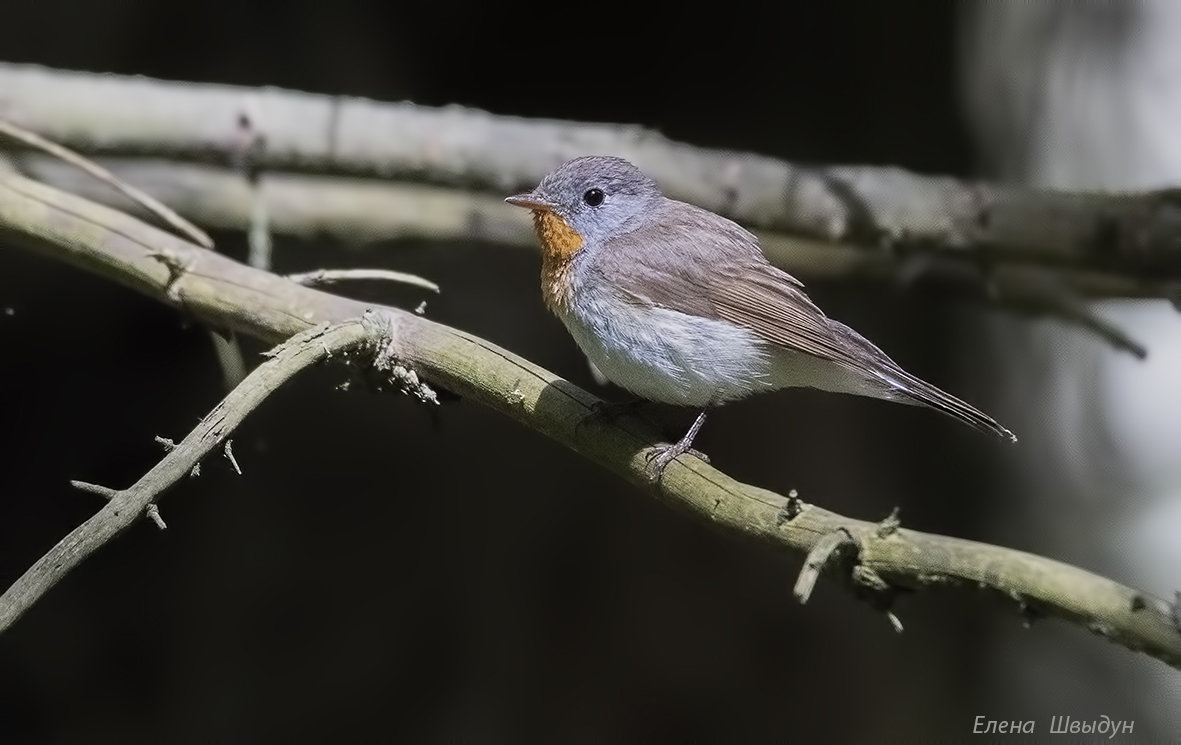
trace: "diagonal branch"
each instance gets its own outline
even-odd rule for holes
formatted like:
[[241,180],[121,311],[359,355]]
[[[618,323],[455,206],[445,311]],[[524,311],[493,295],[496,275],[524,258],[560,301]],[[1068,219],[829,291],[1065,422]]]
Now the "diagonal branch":
[[32,132],[0,118],[0,133],[34,148],[78,169],[101,182],[106,184],[204,247],[212,249],[213,243],[209,236],[168,207],[148,194],[121,180],[104,167]]
[[77,486],[102,494],[109,500],[102,509],[66,536],[30,567],[0,598],[0,632],[6,629],[70,571],[108,541],[130,526],[142,515],[151,518],[163,529],[163,522],[152,508],[161,493],[189,475],[195,465],[226,438],[263,400],[299,371],[333,354],[353,348],[365,339],[361,324],[355,321],[332,325],[320,324],[294,337],[277,348],[273,356],[254,370],[237,386],[180,442],[132,486],[119,491],[76,482]]
[[[801,557],[813,551],[824,537],[840,532],[853,546],[837,561],[811,562],[840,574],[856,593],[887,612],[897,592],[925,588],[958,587],[987,590],[1012,601],[1027,616],[1053,615],[1080,625],[1112,641],[1181,668],[1181,631],[1175,623],[1176,608],[1166,601],[1062,562],[997,546],[903,529],[894,518],[878,524],[849,518],[735,480],[695,458],[684,455],[670,464],[657,488],[647,484],[646,453],[658,440],[654,432],[632,419],[616,424],[586,424],[599,399],[548,371],[482,339],[397,309],[381,308],[382,349],[398,358],[410,382],[418,375],[510,417],[555,440],[676,507],[743,539],[766,543]],[[179,307],[204,322],[275,342],[323,323],[337,324],[361,317],[368,308],[361,303],[308,288],[210,252],[120,213],[13,174],[0,173],[0,246],[9,240],[42,254],[105,275],[165,303]],[[19,593],[0,596],[0,612],[10,618],[30,601]],[[173,466],[181,476],[189,462],[176,461]],[[172,270],[160,263],[159,256],[171,257]]]

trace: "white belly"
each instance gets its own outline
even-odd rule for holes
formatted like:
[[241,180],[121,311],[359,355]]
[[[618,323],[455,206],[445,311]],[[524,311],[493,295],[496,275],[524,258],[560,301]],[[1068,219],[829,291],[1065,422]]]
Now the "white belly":
[[726,322],[697,317],[662,308],[624,302],[612,294],[582,292],[573,307],[559,316],[590,362],[613,383],[642,398],[665,403],[702,408],[785,387],[812,387],[830,391],[883,397],[883,390],[845,368],[802,353],[792,352],[766,343],[751,331]]
[[640,306],[609,298],[588,298],[585,292],[575,307],[560,316],[567,328],[593,365],[612,382],[645,399],[686,406],[702,407],[740,398],[755,392],[773,389],[769,348],[752,333],[727,323],[700,318],[661,308]]

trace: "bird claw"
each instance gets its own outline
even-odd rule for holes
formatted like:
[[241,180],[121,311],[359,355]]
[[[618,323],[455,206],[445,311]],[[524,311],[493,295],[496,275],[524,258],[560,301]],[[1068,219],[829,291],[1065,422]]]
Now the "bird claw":
[[699,459],[708,464],[710,460],[707,455],[685,444],[679,442],[675,444],[663,444],[651,448],[646,455],[647,463],[645,470],[649,481],[654,484],[658,483],[661,479],[665,470],[670,463],[682,454],[690,455]]

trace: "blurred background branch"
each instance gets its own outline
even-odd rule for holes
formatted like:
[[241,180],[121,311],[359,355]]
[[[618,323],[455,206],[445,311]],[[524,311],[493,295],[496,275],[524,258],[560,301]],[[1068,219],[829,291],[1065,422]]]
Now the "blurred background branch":
[[[860,278],[897,283],[923,278],[954,288],[957,293],[1026,313],[1056,317],[1142,359],[1146,347],[1082,302],[1083,298],[1158,297],[1181,300],[1181,200],[1173,190],[1128,194],[1068,193],[919,175],[897,168],[858,166],[804,166],[756,154],[691,147],[636,126],[523,119],[457,107],[437,108],[282,90],[182,83],[0,63],[0,115],[98,158],[103,166],[205,225],[248,231],[251,265],[269,267],[271,232],[299,236],[330,235],[352,244],[410,237],[438,240],[473,239],[532,246],[526,220],[500,208],[503,194],[535,184],[554,164],[574,155],[599,152],[625,155],[656,176],[667,193],[723,213],[755,229],[770,260],[804,278]],[[41,154],[28,154],[17,161],[25,173],[121,208],[144,211],[141,205]]]
[[[267,88],[173,82],[136,77],[64,71],[0,62],[0,116],[92,156],[115,157],[103,163],[198,220],[239,228],[249,223],[250,200],[241,199],[253,179],[234,185],[228,173],[271,173],[362,177],[366,180],[291,178],[268,194],[268,204],[300,202],[297,209],[275,208],[270,217],[275,231],[346,233],[353,241],[401,236],[486,237],[525,242],[524,220],[492,216],[494,202],[508,192],[534,185],[544,173],[566,158],[589,153],[622,154],[655,176],[667,194],[717,211],[788,244],[770,252],[790,270],[825,272],[835,265],[814,258],[815,242],[864,251],[895,268],[915,253],[963,258],[986,269],[999,262],[1045,264],[1063,269],[1068,284],[1086,295],[1181,297],[1181,197],[1171,189],[1130,194],[1076,193],[921,175],[894,167],[801,165],[753,153],[693,147],[637,126],[506,117],[457,106],[441,108]],[[34,158],[26,168],[64,186],[65,172]],[[206,167],[180,169],[132,156],[203,163]],[[347,206],[356,203],[393,209],[373,210]],[[418,183],[447,188],[416,191]]]
[[[8,627],[69,570],[132,523],[161,492],[181,478],[275,388],[310,363],[361,344],[375,350],[379,371],[405,365],[428,380],[512,417],[634,483],[647,486],[646,453],[660,438],[644,425],[586,424],[598,399],[557,376],[485,340],[391,307],[371,312],[366,304],[307,288],[298,283],[234,261],[87,200],[9,173],[0,175],[0,234],[37,252],[107,276],[219,328],[230,328],[268,341],[293,336],[275,359],[254,371],[172,451],[133,486],[116,494],[106,506],[42,557],[0,599],[0,630]],[[902,529],[894,516],[878,524],[851,519],[735,480],[693,457],[674,460],[655,491],[661,499],[737,536],[807,555],[839,532],[855,550],[841,561],[829,561],[833,546],[805,571],[816,575],[825,564],[840,568],[855,593],[888,612],[898,591],[954,586],[993,591],[1016,602],[1027,620],[1049,614],[1077,623],[1112,641],[1181,668],[1181,635],[1170,603],[1077,568],[1042,557],[987,544]],[[334,333],[340,343],[320,344]]]

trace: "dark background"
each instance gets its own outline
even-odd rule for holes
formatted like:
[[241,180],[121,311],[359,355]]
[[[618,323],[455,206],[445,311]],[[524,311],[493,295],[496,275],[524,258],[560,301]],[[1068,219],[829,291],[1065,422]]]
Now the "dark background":
[[[141,523],[71,574],[0,639],[0,742],[598,741],[903,741],[967,739],[976,714],[1016,720],[1064,712],[991,708],[1007,682],[989,676],[989,660],[1051,637],[1076,636],[1080,645],[1100,644],[1071,626],[1045,623],[998,648],[994,636],[1020,623],[1012,610],[963,593],[905,598],[897,610],[908,631],[897,636],[884,617],[825,581],[805,608],[790,598],[800,560],[751,547],[668,508],[529,430],[462,400],[432,411],[405,398],[333,390],[345,371],[329,367],[301,377],[266,403],[233,438],[243,478],[216,457],[161,502],[168,532]],[[894,164],[925,172],[972,174],[974,160],[955,94],[954,3],[842,3],[755,8],[684,6],[657,15],[612,3],[508,3],[258,2],[148,3],[6,2],[0,27],[0,59],[69,68],[473,106],[505,114],[640,123],[694,144],[752,150],[803,161]],[[223,392],[207,334],[170,310],[102,280],[12,249],[0,263],[0,376],[7,446],[0,450],[0,581],[5,585],[98,506],[96,497],[69,489],[69,478],[126,487],[161,456],[154,434],[180,439]],[[929,411],[811,392],[789,392],[732,405],[712,417],[698,443],[720,468],[742,479],[858,517],[877,520],[898,505],[907,526],[1037,551],[1039,545],[1004,520],[1008,449]],[[277,271],[348,265],[383,266],[421,273],[443,285],[428,316],[488,338],[584,385],[594,386],[575,345],[540,303],[535,255],[484,244],[399,243],[349,253],[334,245],[277,241]],[[978,307],[923,289],[817,284],[811,292],[822,307],[876,341],[909,369],[1006,420],[1004,380],[969,335]],[[348,291],[411,308],[421,297],[413,291],[380,287]],[[215,235],[221,250],[243,257],[244,235]],[[674,434],[690,421],[687,411],[657,414]]]

